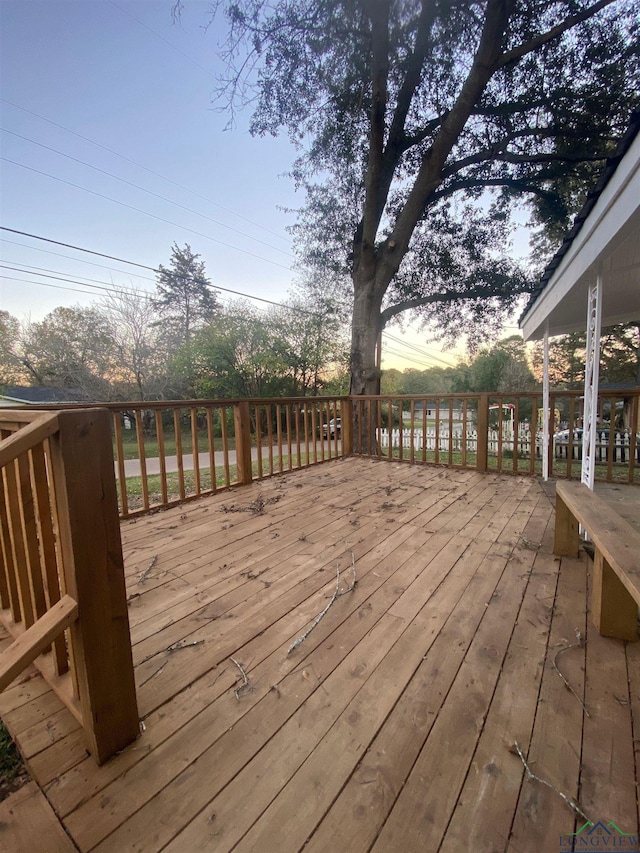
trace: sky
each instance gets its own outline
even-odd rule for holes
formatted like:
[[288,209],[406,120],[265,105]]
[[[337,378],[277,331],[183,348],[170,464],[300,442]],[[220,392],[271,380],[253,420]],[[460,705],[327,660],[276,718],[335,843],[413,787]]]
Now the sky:
[[[210,0],[186,0],[180,22],[173,22],[169,0],[0,0],[0,225],[32,236],[1,230],[0,307],[19,317],[37,321],[59,305],[88,304],[104,295],[103,286],[154,290],[153,272],[35,238],[44,238],[152,267],[169,263],[172,243],[188,244],[203,257],[212,285],[277,302],[285,301],[296,276],[288,227],[296,221],[293,211],[304,202],[288,175],[297,152],[285,137],[254,138],[248,133],[249,111],[238,114],[234,128],[228,128],[229,116],[213,103],[216,75],[223,68],[216,51],[224,36],[223,19],[208,27]],[[442,354],[436,344],[425,344],[425,336],[410,328],[394,335],[422,352],[389,341],[382,366],[421,368],[455,361],[454,354]],[[236,297],[223,291],[222,302]],[[404,360],[390,351],[405,352]]]

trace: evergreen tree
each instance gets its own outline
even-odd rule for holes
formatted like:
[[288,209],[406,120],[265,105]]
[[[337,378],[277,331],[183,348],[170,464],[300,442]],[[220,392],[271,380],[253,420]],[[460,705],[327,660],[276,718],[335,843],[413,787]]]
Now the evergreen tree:
[[174,242],[169,267],[159,265],[157,279],[157,297],[154,301],[154,307],[159,312],[161,319],[159,323],[170,337],[172,345],[176,348],[189,343],[195,330],[213,319],[220,312],[220,305],[205,271],[205,266],[199,255],[193,252],[188,243],[182,249]]

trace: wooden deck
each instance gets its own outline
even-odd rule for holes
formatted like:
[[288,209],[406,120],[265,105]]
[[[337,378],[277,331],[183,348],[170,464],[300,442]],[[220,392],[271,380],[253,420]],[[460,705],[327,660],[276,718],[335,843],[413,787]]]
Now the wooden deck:
[[[0,711],[69,838],[82,851],[299,851],[412,851],[533,853],[572,849],[560,835],[575,832],[584,824],[555,790],[527,776],[513,745],[518,743],[533,772],[572,799],[592,821],[613,822],[626,833],[638,833],[637,773],[633,746],[640,737],[640,646],[601,638],[587,620],[588,560],[556,560],[551,553],[554,508],[536,480],[348,458],[245,487],[122,525],[139,708],[145,724],[139,740],[101,768],[85,753],[78,723],[31,670],[0,697]],[[287,652],[332,599],[338,566],[342,591],[352,585],[355,565],[356,588],[336,598],[322,619],[293,652]],[[61,850],[53,837],[38,850]]]

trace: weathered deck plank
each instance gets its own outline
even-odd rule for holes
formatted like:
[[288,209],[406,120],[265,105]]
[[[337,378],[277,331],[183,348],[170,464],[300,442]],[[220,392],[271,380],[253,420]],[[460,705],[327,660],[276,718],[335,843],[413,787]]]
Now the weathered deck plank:
[[[557,651],[586,629],[586,562],[553,559],[550,545],[553,520],[551,504],[536,480],[352,459],[279,477],[122,525],[139,706],[146,726],[138,741],[101,768],[87,755],[75,720],[30,672],[0,697],[0,711],[28,758],[29,768],[80,851],[270,850],[345,853],[374,850],[496,851],[557,848],[559,833],[574,831],[574,815],[557,795],[525,777],[522,761],[507,748],[517,740],[537,772],[577,799],[594,819],[612,819],[627,832],[637,830],[633,716],[640,705],[640,658],[637,649],[587,633],[586,646],[560,655],[562,671],[584,701],[591,718],[563,684],[553,664]],[[334,592],[337,564],[347,585],[354,556],[357,578],[355,590],[339,598],[300,646],[288,655],[291,643],[306,630]],[[231,657],[243,664],[250,688],[235,698],[240,674]]]

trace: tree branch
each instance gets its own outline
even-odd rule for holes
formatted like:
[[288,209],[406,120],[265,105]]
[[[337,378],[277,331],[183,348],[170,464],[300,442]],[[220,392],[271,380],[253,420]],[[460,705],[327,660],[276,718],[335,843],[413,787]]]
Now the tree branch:
[[369,255],[372,263],[376,235],[381,214],[380,205],[381,188],[380,184],[383,162],[385,123],[387,100],[387,81],[389,69],[389,18],[390,0],[375,0],[370,7],[370,14],[372,26],[371,40],[372,66],[372,100],[370,116],[370,131],[368,165],[365,180],[365,198],[363,216],[362,243],[362,252]]
[[540,35],[525,42],[502,55],[498,67],[501,68],[518,61],[524,56],[538,49],[553,40],[558,38],[568,30],[592,17],[602,9],[614,2],[614,0],[599,0],[595,4],[575,15],[568,18],[545,33]]
[[508,291],[502,293],[494,286],[484,286],[473,288],[464,292],[450,291],[444,291],[426,296],[409,299],[388,307],[381,312],[382,328],[395,316],[405,311],[436,303],[449,303],[464,300],[505,296],[512,296],[531,293],[534,286],[528,284],[516,287],[510,287]]
[[[470,178],[454,182],[432,194],[428,201],[430,206],[441,200],[463,190],[486,187],[499,187],[503,186],[524,193],[531,193],[547,200],[556,200],[558,197],[556,193],[530,183],[526,180],[506,177],[497,177],[493,178]],[[540,179],[542,175],[536,175],[534,179]]]
[[424,155],[415,181],[403,209],[397,219],[389,245],[393,252],[386,259],[389,269],[387,275],[392,275],[397,271],[414,229],[422,214],[429,195],[435,191],[441,181],[441,171],[447,158],[459,137],[475,105],[479,100],[487,84],[495,72],[508,19],[508,5],[500,0],[488,0],[482,35],[470,70],[453,107],[444,120],[433,144]]

